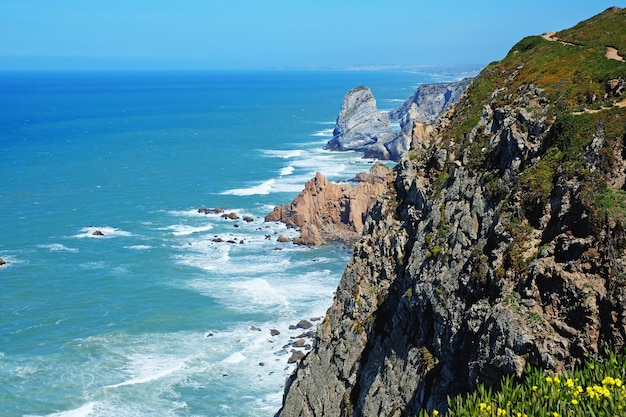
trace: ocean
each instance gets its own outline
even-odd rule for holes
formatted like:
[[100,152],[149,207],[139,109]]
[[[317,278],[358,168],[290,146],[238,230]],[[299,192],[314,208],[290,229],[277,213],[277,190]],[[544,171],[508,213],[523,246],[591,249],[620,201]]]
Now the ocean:
[[[392,110],[410,96],[418,84],[458,79],[460,74],[431,69],[422,71],[308,71],[143,73],[139,72],[65,72],[0,73],[0,257],[7,263],[0,268],[0,415],[61,417],[176,416],[273,416],[281,404],[283,384],[296,365],[288,364],[294,340],[306,331],[289,328],[303,319],[310,320],[324,316],[351,251],[338,244],[313,249],[276,241],[280,234],[293,238],[298,232],[262,219],[274,206],[290,202],[317,170],[335,181],[349,179],[373,164],[354,152],[336,153],[325,151],[345,92],[358,85],[370,86],[381,110]],[[223,219],[220,213],[198,213],[200,207],[222,208],[240,219]]]

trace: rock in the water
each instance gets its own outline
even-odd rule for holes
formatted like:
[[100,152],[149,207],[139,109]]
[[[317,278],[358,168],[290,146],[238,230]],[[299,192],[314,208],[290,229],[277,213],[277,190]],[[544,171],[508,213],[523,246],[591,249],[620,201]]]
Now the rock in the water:
[[4,261],[1,257],[0,260],[0,266],[5,265],[6,265],[6,261]]
[[343,151],[352,150],[364,152],[368,151],[376,154],[371,156],[382,159],[389,159],[384,146],[385,142],[392,140],[395,136],[386,113],[382,113],[377,110],[376,101],[370,89],[364,85],[353,89],[346,94],[333,132],[333,139],[326,144],[326,149]]
[[243,219],[244,221],[249,223],[254,221],[254,218],[251,216],[247,216],[249,215],[243,217]]
[[329,241],[340,241],[350,244],[355,242],[362,235],[365,216],[376,200],[377,196],[384,191],[393,173],[391,169],[381,164],[376,164],[370,169],[370,173],[359,175],[360,182],[354,188],[347,184],[337,184],[329,182],[320,172],[313,179],[306,183],[305,188],[290,204],[277,207],[265,217],[265,221],[282,221],[290,227],[299,228],[301,235],[293,243],[307,245],[322,245]]
[[221,218],[231,220],[238,220],[239,218],[239,217],[235,212],[231,212],[227,214],[226,213],[222,214]]
[[278,242],[282,243],[286,243],[291,241],[291,239],[283,235],[279,235],[277,239]]
[[210,208],[202,207],[198,209],[198,213],[207,214],[221,214],[224,212],[224,208],[218,208],[220,207],[212,209]]
[[261,331],[261,328],[258,327],[253,325],[253,326],[250,327],[250,330],[253,331]]
[[276,329],[270,329],[270,332],[271,336],[275,336],[280,335],[280,331]]
[[104,233],[100,230],[98,229],[92,232],[93,237],[94,236],[104,236]]
[[308,329],[312,327],[313,325],[312,323],[307,320],[303,320],[305,319],[301,320],[297,323],[296,328],[301,329]]
[[303,352],[294,349],[291,353],[293,353],[292,354],[288,360],[287,363],[291,364],[299,362],[305,355]]
[[306,343],[305,339],[298,339],[293,342],[293,347],[303,347],[307,344]]

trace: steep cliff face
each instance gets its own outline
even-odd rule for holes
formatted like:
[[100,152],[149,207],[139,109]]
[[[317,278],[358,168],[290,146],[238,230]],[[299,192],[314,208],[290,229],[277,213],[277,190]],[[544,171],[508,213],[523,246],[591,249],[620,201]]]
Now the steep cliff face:
[[457,101],[470,83],[471,78],[466,78],[458,82],[427,84],[420,85],[412,96],[404,102],[401,106],[389,113],[389,118],[393,120],[399,120],[402,130],[408,132],[412,130],[412,123],[415,122],[433,124]]
[[384,146],[386,142],[392,140],[395,136],[386,113],[382,113],[377,110],[375,99],[370,89],[364,86],[360,86],[353,89],[346,94],[343,100],[333,133],[333,139],[326,144],[327,149],[340,151],[353,150],[363,152],[368,156],[389,159],[389,155]]
[[301,362],[286,385],[282,416],[412,416],[423,408],[445,410],[447,396],[471,391],[480,383],[495,387],[503,374],[522,376],[526,363],[554,371],[579,365],[587,355],[601,355],[605,349],[623,349],[626,336],[626,142],[625,92],[613,88],[626,80],[626,63],[606,56],[607,47],[626,52],[626,10],[614,8],[553,37],[529,37],[516,44],[504,60],[490,65],[474,80],[456,105],[397,165],[395,184],[379,197],[364,226],[364,233],[339,284],[333,305],[318,328],[314,349]]
[[[398,161],[403,153],[410,149],[413,141],[412,137],[414,133],[419,135],[422,130],[427,129],[438,120],[451,105],[457,101],[470,82],[469,78],[458,82],[420,85],[412,96],[402,105],[388,114],[379,112],[376,107],[376,101],[370,89],[363,86],[355,88],[346,94],[333,132],[333,139],[327,143],[327,149],[344,151],[349,150],[364,152],[366,157]],[[402,131],[398,134],[394,133],[388,119],[399,120]]]

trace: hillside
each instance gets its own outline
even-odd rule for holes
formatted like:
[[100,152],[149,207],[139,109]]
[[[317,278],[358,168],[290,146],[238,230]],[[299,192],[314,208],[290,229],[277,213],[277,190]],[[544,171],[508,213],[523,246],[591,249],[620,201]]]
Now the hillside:
[[626,54],[626,9],[612,8],[565,31],[522,39],[503,60],[489,65],[475,78],[456,105],[442,118],[430,136],[420,138],[419,146],[406,153],[397,165],[395,182],[378,199],[365,224],[364,233],[341,280],[333,304],[318,329],[315,345],[287,382],[281,416],[412,416],[424,408],[446,410],[446,396],[473,391],[480,382],[496,388],[503,374],[522,378],[526,364],[553,371],[578,367],[587,356],[601,357],[605,350],[623,350],[626,337],[626,160],[626,63],[619,59]]

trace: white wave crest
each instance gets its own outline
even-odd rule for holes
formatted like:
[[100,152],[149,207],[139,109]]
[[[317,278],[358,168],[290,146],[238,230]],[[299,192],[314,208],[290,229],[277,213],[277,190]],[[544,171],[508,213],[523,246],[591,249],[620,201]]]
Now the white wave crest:
[[97,227],[93,226],[90,226],[80,229],[80,233],[73,236],[76,238],[104,238],[121,237],[125,237],[132,236],[132,233],[116,228],[105,226]]
[[[65,411],[61,412],[58,412],[46,415],[45,417],[86,417],[90,415],[94,410],[96,403],[94,402],[88,402],[79,408],[72,410]],[[33,415],[26,415],[23,417],[38,417]]]
[[56,244],[52,244],[38,245],[38,247],[43,249],[47,249],[53,252],[62,251],[70,252],[73,253],[77,253],[79,250],[76,248],[70,248],[63,245],[64,244],[54,243]]
[[162,230],[170,230],[174,236],[185,236],[197,233],[205,232],[210,230],[214,227],[211,225],[193,226],[178,224],[176,225],[172,225],[165,228]]
[[287,159],[288,158],[292,158],[301,156],[302,152],[301,150],[262,150],[261,152],[265,155],[271,157],[275,157]]
[[130,364],[125,371],[133,376],[129,379],[120,383],[106,386],[106,388],[116,388],[129,385],[143,384],[149,382],[163,378],[176,372],[183,368],[185,363],[184,359],[166,356],[160,357],[153,355],[135,355],[131,360]]
[[312,134],[312,136],[319,137],[333,137],[333,134],[334,128],[327,128],[329,129],[324,129],[320,131],[318,131]]
[[289,165],[290,166],[285,167],[280,170],[280,175],[282,176],[286,176],[290,175],[294,172],[295,168],[293,166]]
[[242,362],[246,360],[246,358],[243,354],[239,352],[235,352],[223,360],[222,359],[222,363],[231,364],[236,364]]
[[275,179],[270,179],[260,184],[246,188],[241,188],[228,190],[221,193],[223,195],[247,196],[254,195],[266,195],[272,192],[273,187],[275,183]]

